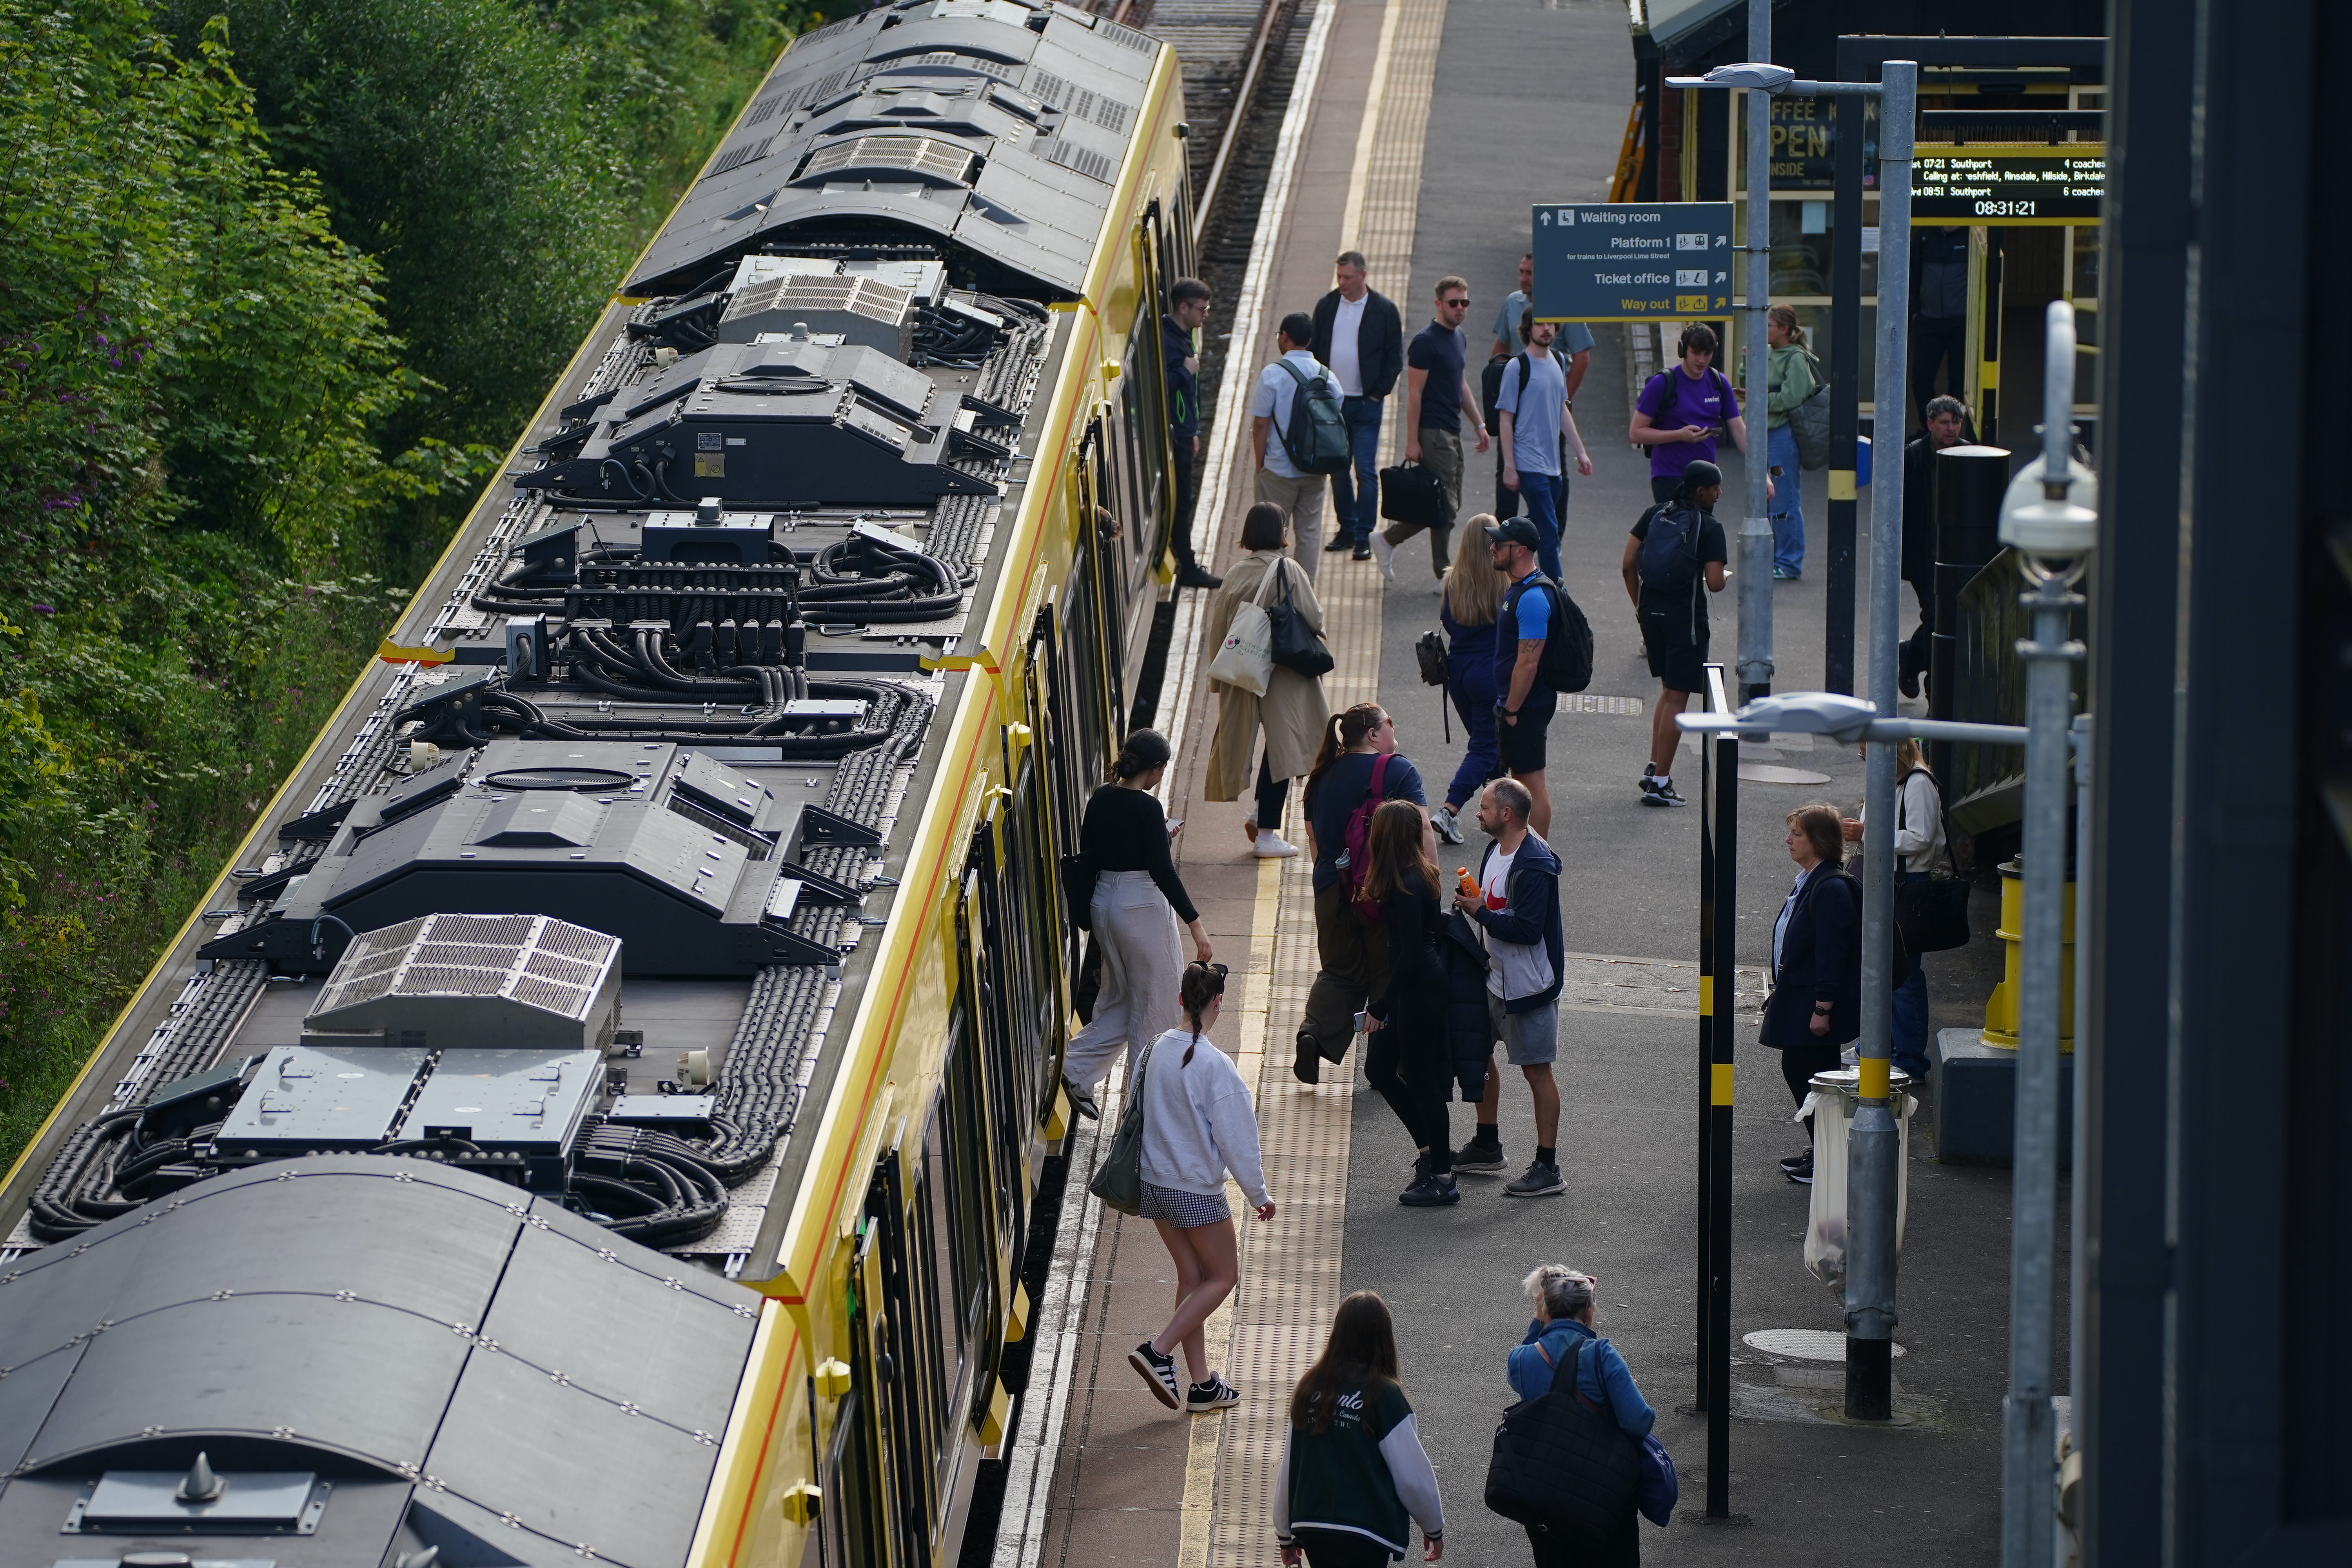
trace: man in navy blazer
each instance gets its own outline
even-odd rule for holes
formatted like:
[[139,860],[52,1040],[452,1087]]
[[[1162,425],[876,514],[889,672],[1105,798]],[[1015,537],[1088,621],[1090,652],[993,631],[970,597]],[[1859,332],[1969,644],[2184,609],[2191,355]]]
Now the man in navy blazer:
[[1383,400],[1393,389],[1403,368],[1403,341],[1400,313],[1392,301],[1366,286],[1366,260],[1360,251],[1342,252],[1334,264],[1338,286],[1316,303],[1313,312],[1313,356],[1333,372],[1341,390],[1353,467],[1330,478],[1339,528],[1326,551],[1351,550],[1358,560],[1370,558],[1370,536],[1379,521],[1377,453]]

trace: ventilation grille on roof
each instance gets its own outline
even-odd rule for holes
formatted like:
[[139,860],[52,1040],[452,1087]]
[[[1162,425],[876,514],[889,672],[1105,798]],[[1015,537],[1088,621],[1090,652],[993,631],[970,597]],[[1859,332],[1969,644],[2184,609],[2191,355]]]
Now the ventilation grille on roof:
[[869,278],[792,275],[751,286],[737,293],[725,313],[727,321],[751,315],[797,310],[853,313],[895,327],[905,320],[913,296],[910,290]]
[[1093,122],[1118,134],[1125,134],[1134,120],[1135,110],[1128,104],[1079,87],[1055,73],[1042,68],[1032,68],[1024,85],[1025,89],[1046,103],[1063,110],[1070,117]]
[[766,156],[772,143],[773,137],[738,147],[723,154],[712,166],[709,178],[725,174],[746,163]]
[[1112,159],[1098,151],[1055,138],[1044,148],[1044,157],[1050,162],[1107,184],[1113,183],[1115,167]]
[[962,148],[928,137],[895,135],[867,135],[821,149],[810,157],[799,177],[808,179],[842,171],[872,169],[909,172],[953,184],[965,184],[972,155]]
[[744,123],[747,128],[759,125],[773,116],[786,102],[788,99],[796,99],[797,94],[782,89],[772,90],[755,102]]
[[393,995],[507,996],[574,1020],[584,1019],[607,972],[617,963],[621,943],[612,937],[542,916],[435,914],[363,933],[352,942],[320,996],[313,1017]]
[[1015,68],[999,61],[977,55],[950,50],[938,50],[913,57],[903,57],[878,63],[871,68],[873,72],[924,66],[946,66],[987,75],[1001,80],[1013,81],[1017,74]]
[[1150,53],[1157,49],[1157,42],[1148,35],[1119,24],[1106,20],[1098,23],[1094,30],[1097,37],[1140,52]]

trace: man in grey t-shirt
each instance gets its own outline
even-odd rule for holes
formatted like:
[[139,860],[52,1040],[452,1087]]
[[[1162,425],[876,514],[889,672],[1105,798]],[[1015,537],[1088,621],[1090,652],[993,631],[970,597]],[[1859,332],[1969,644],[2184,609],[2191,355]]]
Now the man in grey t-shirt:
[[1524,313],[1518,331],[1527,349],[1505,363],[1496,395],[1504,485],[1523,500],[1540,536],[1537,552],[1542,571],[1556,583],[1560,582],[1559,536],[1565,521],[1566,489],[1560,458],[1563,435],[1573,447],[1578,472],[1590,476],[1592,468],[1567,405],[1565,374],[1553,352],[1554,324],[1533,321],[1531,311]]
[[[1517,329],[1532,299],[1533,256],[1523,254],[1518,262],[1517,289],[1505,299],[1493,325],[1489,363],[1484,373],[1485,410],[1492,426],[1497,413],[1495,402],[1501,366],[1520,352],[1522,341]],[[1581,322],[1557,322],[1553,353],[1565,374],[1566,401],[1570,409],[1587,369],[1595,341],[1589,328]],[[1504,452],[1498,446],[1496,463],[1496,517],[1506,520],[1519,513],[1519,496],[1503,483]]]

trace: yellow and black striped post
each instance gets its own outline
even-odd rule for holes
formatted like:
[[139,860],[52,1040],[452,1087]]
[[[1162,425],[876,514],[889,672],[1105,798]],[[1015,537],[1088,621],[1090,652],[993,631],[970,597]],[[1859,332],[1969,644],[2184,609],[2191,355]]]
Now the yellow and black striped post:
[[[1697,1080],[1698,1178],[1697,1407],[1707,1415],[1706,1518],[1728,1521],[1731,1296],[1731,1230],[1734,1055],[1733,1012],[1736,965],[1738,736],[1726,731],[1701,737],[1700,1045]],[[1731,711],[1722,664],[1707,665],[1706,698],[1711,711]]]

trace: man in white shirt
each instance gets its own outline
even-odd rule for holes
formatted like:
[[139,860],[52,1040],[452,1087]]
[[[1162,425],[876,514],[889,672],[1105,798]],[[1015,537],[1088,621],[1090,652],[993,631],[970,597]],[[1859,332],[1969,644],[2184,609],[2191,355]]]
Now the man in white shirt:
[[1254,482],[1255,499],[1282,506],[1291,518],[1292,549],[1314,578],[1318,555],[1307,543],[1320,534],[1327,479],[1323,475],[1305,472],[1292,462],[1280,432],[1286,430],[1300,376],[1331,381],[1336,392],[1337,381],[1310,351],[1314,324],[1307,312],[1296,311],[1284,317],[1277,330],[1276,346],[1283,359],[1263,369],[1251,398],[1252,442],[1257,466]]
[[1357,560],[1370,557],[1370,536],[1379,523],[1377,452],[1384,398],[1392,391],[1404,364],[1401,316],[1392,300],[1366,286],[1366,258],[1351,249],[1336,258],[1336,288],[1318,301],[1313,313],[1312,355],[1329,367],[1340,389],[1351,454],[1351,471],[1330,476],[1337,516],[1334,536],[1324,546],[1326,552],[1351,549]]

